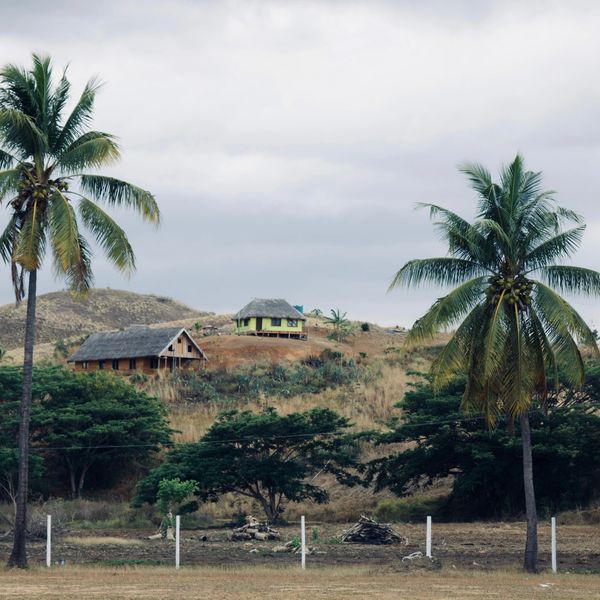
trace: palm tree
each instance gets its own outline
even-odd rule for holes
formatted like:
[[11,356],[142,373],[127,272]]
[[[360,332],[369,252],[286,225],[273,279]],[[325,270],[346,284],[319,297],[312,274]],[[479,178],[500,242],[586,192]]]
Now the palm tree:
[[467,385],[462,404],[465,410],[482,412],[491,427],[502,416],[511,424],[519,418],[521,432],[527,528],[524,562],[525,569],[532,572],[537,570],[537,519],[533,477],[529,411],[535,403],[544,409],[549,385],[556,385],[559,365],[573,386],[582,385],[585,369],[578,344],[590,347],[598,355],[594,334],[578,313],[560,294],[565,292],[600,296],[600,272],[559,263],[572,256],[580,244],[585,227],[580,216],[557,205],[551,192],[541,191],[541,173],[525,171],[522,158],[518,155],[511,164],[502,170],[499,183],[494,183],[488,171],[478,163],[461,167],[478,196],[477,221],[470,223],[449,210],[435,205],[425,205],[448,246],[448,257],[413,260],[404,265],[393,279],[390,288],[428,283],[453,287],[452,291],[435,302],[422,318],[416,321],[408,336],[409,342],[417,343],[441,330],[457,326],[450,340],[432,365],[433,386],[439,390],[459,371],[467,374]]
[[95,170],[117,160],[120,154],[114,135],[88,129],[92,119],[95,96],[100,84],[94,80],[89,81],[69,115],[64,114],[70,95],[70,85],[65,72],[54,82],[50,58],[34,55],[31,71],[11,64],[0,70],[0,204],[4,203],[10,211],[8,224],[0,237],[0,256],[9,264],[17,304],[25,297],[24,276],[28,277],[28,298],[24,348],[23,393],[20,411],[18,492],[13,548],[8,566],[27,567],[25,542],[27,511],[29,432],[29,416],[31,403],[37,272],[41,267],[46,250],[50,250],[55,274],[65,278],[72,291],[83,293],[92,285],[91,250],[80,229],[81,224],[91,234],[113,264],[123,272],[132,272],[135,267],[134,253],[122,228],[99,205],[134,208],[147,221],[158,224],[159,211],[154,197],[147,191],[115,178],[84,173],[85,168]]
[[342,341],[348,337],[351,333],[351,322],[346,318],[347,314],[346,311],[342,313],[340,309],[335,310],[331,308],[330,313],[331,316],[325,318],[325,322],[333,326],[332,338],[338,341]]

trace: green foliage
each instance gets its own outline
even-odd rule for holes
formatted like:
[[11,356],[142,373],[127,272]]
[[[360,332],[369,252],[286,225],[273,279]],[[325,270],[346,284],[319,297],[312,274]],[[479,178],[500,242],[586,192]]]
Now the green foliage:
[[319,357],[311,357],[302,363],[287,365],[263,365],[257,364],[228,370],[224,369],[183,375],[184,394],[189,400],[197,402],[225,402],[229,400],[255,399],[261,396],[289,396],[318,393],[328,388],[352,383],[362,378],[363,372],[352,359],[345,360],[341,353],[323,352]]
[[370,324],[367,322],[363,322],[360,327],[362,332],[369,332],[370,330]]
[[332,325],[333,331],[328,337],[329,339],[341,342],[346,340],[350,336],[354,335],[352,324],[346,317],[347,313],[346,312],[342,313],[340,309],[335,310],[331,308],[330,316],[325,319],[326,323]]
[[598,357],[598,350],[593,333],[575,310],[559,294],[566,292],[600,296],[600,272],[559,264],[572,256],[580,244],[585,227],[580,216],[557,205],[551,192],[544,192],[541,187],[542,174],[525,171],[522,158],[518,155],[512,163],[502,170],[499,183],[495,183],[486,169],[476,163],[461,168],[478,197],[477,221],[470,223],[448,209],[434,205],[425,205],[448,246],[448,257],[411,260],[398,271],[390,287],[432,284],[453,287],[452,291],[435,302],[423,317],[417,320],[409,334],[409,342],[417,343],[442,330],[457,327],[451,339],[432,366],[433,387],[439,390],[458,373],[466,374],[468,379],[463,400],[465,409],[483,412],[490,424],[503,415],[518,416],[528,409],[534,396],[545,397],[552,383],[557,384],[555,373],[560,366],[573,386],[583,384],[584,370],[579,345],[589,346]]
[[319,540],[319,531],[317,527],[313,527],[311,531],[311,540],[315,542]]
[[[77,373],[61,367],[36,367],[33,375],[32,449],[36,454],[43,455],[46,468],[57,479],[68,485],[73,496],[80,495],[88,478],[97,486],[128,468],[147,462],[162,446],[170,444],[170,433],[164,408],[157,400],[142,393],[121,379],[106,373]],[[18,409],[22,387],[22,369],[18,367],[1,367],[0,372],[0,434],[4,440],[13,440],[18,424]],[[6,446],[13,447],[15,443],[6,441]]]
[[[89,128],[93,115],[95,97],[100,85],[96,80],[89,81],[78,100],[71,102],[71,86],[65,69],[59,79],[54,78],[52,64],[48,57],[33,54],[30,69],[10,64],[0,69],[0,205],[4,200],[10,211],[7,225],[0,237],[0,257],[10,265],[17,303],[24,297],[23,270],[36,270],[40,268],[47,248],[51,252],[55,272],[64,278],[73,290],[84,293],[93,283],[90,246],[82,234],[82,226],[89,232],[111,262],[121,271],[130,272],[135,268],[134,253],[123,230],[99,205],[131,207],[149,222],[159,223],[159,210],[152,194],[121,180],[96,174],[86,175],[81,173],[89,168],[94,172],[120,159],[120,152],[115,136]],[[65,111],[67,106],[71,107],[70,114]]]
[[257,413],[233,411],[223,412],[199,442],[179,445],[168,454],[164,463],[150,473],[138,486],[134,503],[155,502],[161,480],[176,478],[199,481],[199,488],[196,494],[201,501],[215,500],[224,494],[231,492],[255,499],[271,522],[278,520],[283,510],[283,501],[299,502],[308,499],[321,503],[329,501],[327,492],[313,483],[312,478],[319,472],[331,473],[343,484],[354,485],[360,481],[351,471],[356,467],[357,446],[353,436],[346,432],[349,425],[348,420],[327,409],[317,408],[309,411],[281,416],[272,408]]
[[[412,443],[409,447],[388,457],[370,462],[369,469],[378,489],[385,487],[400,495],[411,494],[415,488],[448,476],[453,477],[452,492],[447,501],[436,504],[436,514],[449,518],[464,519],[520,516],[524,510],[522,473],[518,467],[522,460],[521,443],[519,437],[502,428],[489,431],[482,416],[465,417],[461,412],[461,397],[464,392],[464,382],[454,382],[438,395],[433,395],[430,385],[418,384],[398,406],[402,411],[402,421],[392,422],[393,432],[379,436],[378,443]],[[587,505],[600,495],[600,455],[597,450],[600,433],[600,417],[596,411],[600,381],[600,367],[590,366],[585,389],[576,393],[564,388],[551,402],[548,416],[539,410],[531,413],[534,470],[536,474],[536,493],[540,509],[549,513]],[[383,504],[380,510],[393,515],[397,505]],[[413,500],[407,497],[399,510],[410,510]]]
[[69,357],[69,349],[67,344],[64,339],[61,338],[55,342],[54,347],[55,354],[63,358]]
[[193,325],[194,331],[198,334],[202,328],[202,324],[200,321],[196,321]]
[[419,497],[404,497],[406,498],[387,499],[381,500],[378,504],[374,512],[375,518],[381,522],[423,522],[428,515],[436,517],[442,512],[445,502],[445,498]]
[[156,500],[158,508],[163,515],[172,514],[177,513],[183,503],[187,499],[198,490],[198,486],[197,482],[192,480],[182,481],[178,478],[164,479],[159,482]]

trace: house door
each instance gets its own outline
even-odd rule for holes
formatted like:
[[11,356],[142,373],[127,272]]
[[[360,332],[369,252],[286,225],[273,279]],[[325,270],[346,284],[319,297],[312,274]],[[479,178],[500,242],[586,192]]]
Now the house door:
[[256,329],[257,331],[261,331],[263,326],[261,317],[257,317],[256,320]]

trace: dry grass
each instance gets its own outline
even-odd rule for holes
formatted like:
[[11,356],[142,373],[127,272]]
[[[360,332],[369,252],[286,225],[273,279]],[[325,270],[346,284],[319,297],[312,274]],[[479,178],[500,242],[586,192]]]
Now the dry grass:
[[78,568],[69,567],[23,572],[6,571],[0,574],[0,597],[15,598],[74,599],[84,598],[113,599],[162,598],[228,600],[235,598],[250,600],[281,598],[288,600],[338,600],[352,598],[376,598],[380,600],[407,598],[414,600],[462,600],[466,598],[513,600],[528,600],[532,598],[589,599],[600,599],[600,577],[563,574],[552,576],[547,574],[532,576],[515,571],[495,572],[454,571],[401,573],[363,567],[310,569],[303,573],[298,567],[281,569],[261,567],[227,569],[217,568],[184,568],[177,572],[171,568]]
[[81,546],[91,546],[114,545],[122,546],[129,545],[137,546],[142,544],[142,540],[121,537],[101,536],[70,536],[64,538],[64,543],[73,544]]

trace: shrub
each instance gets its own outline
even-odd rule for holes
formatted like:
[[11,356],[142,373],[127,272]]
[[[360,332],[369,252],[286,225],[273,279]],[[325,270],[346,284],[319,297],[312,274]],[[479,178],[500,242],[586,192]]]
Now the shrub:
[[424,521],[428,515],[434,516],[439,516],[443,511],[443,506],[445,502],[445,497],[428,497],[424,498],[414,497],[405,497],[394,499],[384,499],[379,502],[374,512],[376,519],[380,521],[397,522],[409,522]]
[[363,332],[369,332],[370,330],[370,326],[368,322],[363,322],[360,327]]

